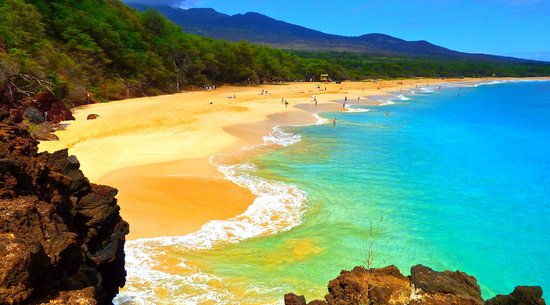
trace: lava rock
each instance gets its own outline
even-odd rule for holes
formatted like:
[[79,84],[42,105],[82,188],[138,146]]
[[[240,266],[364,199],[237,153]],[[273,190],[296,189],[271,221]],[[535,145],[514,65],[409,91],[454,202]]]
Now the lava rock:
[[116,189],[106,186],[91,184],[79,169],[80,165],[77,159],[64,150],[53,153],[38,153],[37,143],[27,131],[17,126],[0,123],[0,258],[0,304],[111,304],[114,297],[125,283],[124,254],[125,237],[129,231],[128,225],[120,216],[116,198]]
[[514,290],[510,295],[499,295],[487,301],[485,305],[545,305],[545,300],[542,298],[543,292],[540,286],[517,286]]

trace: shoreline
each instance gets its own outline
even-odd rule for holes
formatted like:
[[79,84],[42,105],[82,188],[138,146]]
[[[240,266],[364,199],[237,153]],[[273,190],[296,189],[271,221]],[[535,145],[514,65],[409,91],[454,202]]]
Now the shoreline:
[[[342,111],[343,96],[350,96],[349,105],[377,105],[376,101],[364,97],[405,95],[417,86],[453,83],[479,83],[495,81],[530,80],[536,79],[492,78],[476,79],[410,79],[373,82],[346,82],[341,84],[291,83],[284,85],[264,85],[257,87],[240,87],[228,86],[212,91],[193,92],[149,98],[141,98],[93,105],[76,109],[75,113],[76,121],[65,131],[56,133],[61,140],[57,142],[43,142],[40,146],[41,150],[52,150],[68,147],[70,154],[75,154],[81,162],[83,172],[95,183],[111,185],[119,189],[118,197],[122,215],[131,225],[129,239],[152,238],[166,236],[180,236],[195,232],[210,221],[230,219],[244,213],[257,198],[251,191],[230,181],[210,161],[211,156],[239,152],[245,154],[244,159],[250,158],[250,152],[243,152],[242,148],[262,145],[264,138],[277,126],[298,126],[316,123],[315,113]],[[98,112],[100,119],[87,122],[86,115]],[[313,94],[317,96],[319,103],[316,107],[310,98]],[[317,84],[331,90],[322,91],[316,90]],[[290,104],[286,109],[280,99],[288,100]],[[259,95],[260,90],[270,91],[271,95]],[[228,98],[232,94],[237,98]]]

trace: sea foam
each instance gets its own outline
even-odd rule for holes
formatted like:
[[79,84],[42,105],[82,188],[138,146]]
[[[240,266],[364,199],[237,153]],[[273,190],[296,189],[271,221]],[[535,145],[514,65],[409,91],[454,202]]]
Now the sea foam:
[[[244,213],[226,220],[213,220],[203,225],[199,231],[182,236],[141,239],[126,242],[126,250],[127,287],[113,300],[116,305],[164,304],[156,295],[160,289],[171,296],[165,304],[196,304],[206,302],[218,304],[229,304],[236,298],[221,285],[211,285],[212,282],[222,282],[223,279],[207,273],[196,267],[187,266],[184,255],[174,257],[173,250],[188,251],[210,249],[217,245],[239,242],[249,238],[274,234],[291,229],[301,223],[307,200],[307,193],[290,184],[266,179],[254,176],[256,169],[255,165],[249,162],[229,164],[223,162],[232,159],[233,155],[214,155],[209,160],[229,180],[242,187],[248,188],[257,197]],[[263,147],[275,145],[285,147],[301,141],[301,135],[286,132],[279,126],[275,126],[269,136],[265,136]],[[167,259],[178,260],[177,269],[163,267],[161,262]],[[249,147],[241,151],[246,153],[254,149]],[[319,123],[326,119],[317,116]]]
[[285,147],[289,145],[295,144],[301,140],[301,136],[299,134],[295,134],[284,132],[280,126],[275,126],[271,131],[270,135],[263,137],[264,144],[269,145],[273,144],[278,145]]
[[392,105],[396,104],[396,102],[391,100],[385,100],[387,101],[383,101],[377,106],[385,106]]
[[412,98],[409,98],[402,94],[401,94],[397,96],[399,99],[403,101],[409,100]]
[[356,113],[361,113],[368,112],[372,111],[372,109],[366,108],[361,108],[349,106],[348,108],[347,106],[347,112]]

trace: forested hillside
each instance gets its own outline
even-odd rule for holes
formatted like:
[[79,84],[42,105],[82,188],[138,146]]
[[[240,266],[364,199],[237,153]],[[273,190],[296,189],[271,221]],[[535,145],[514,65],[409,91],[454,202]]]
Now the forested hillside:
[[57,95],[75,102],[85,102],[89,91],[92,97],[99,100],[118,99],[126,96],[147,95],[176,91],[178,86],[201,86],[216,83],[242,83],[275,80],[290,80],[313,76],[325,71],[343,77],[342,68],[324,61],[313,59],[302,60],[297,56],[272,48],[254,46],[246,42],[233,43],[215,40],[185,33],[176,25],[168,21],[154,10],[138,13],[116,0],[59,0],[55,1],[37,0],[0,0],[0,83],[8,83],[5,95],[21,95],[49,87]]
[[363,79],[368,77],[443,76],[489,76],[493,74],[519,76],[550,75],[550,66],[536,63],[501,64],[488,64],[479,69],[480,62],[456,63],[435,60],[382,58],[349,53],[293,53],[273,48],[253,45],[244,41],[234,43],[184,33],[182,29],[154,10],[139,13],[116,0],[0,0],[0,100],[12,100],[41,91],[51,91],[70,106],[91,101],[113,100],[128,97],[177,92],[180,88],[225,83],[253,83],[269,81],[318,79],[320,73],[329,73],[333,79]]

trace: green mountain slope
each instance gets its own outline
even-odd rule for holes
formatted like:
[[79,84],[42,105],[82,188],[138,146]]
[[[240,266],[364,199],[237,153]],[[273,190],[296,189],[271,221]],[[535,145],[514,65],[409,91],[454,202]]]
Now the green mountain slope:
[[[76,102],[83,102],[90,91],[97,99],[114,99],[126,97],[127,93],[132,96],[176,91],[178,83],[182,86],[196,85],[201,86],[219,82],[243,83],[264,80],[301,78],[307,73],[320,73],[308,69],[298,57],[275,49],[254,46],[246,42],[231,43],[183,33],[181,29],[155,11],[138,13],[116,0],[85,0],[81,1],[63,0],[52,1],[36,0],[0,0],[0,82],[4,83],[11,77],[15,88],[24,89],[28,84],[16,75],[25,74],[50,82],[52,90],[58,95]],[[337,73],[329,63],[322,61],[322,69]],[[39,84],[32,82],[31,87],[37,91]]]
[[302,80],[317,79],[321,73],[329,73],[333,79],[363,79],[367,77],[446,76],[525,76],[550,75],[550,65],[533,62],[499,63],[457,59],[452,61],[435,58],[413,58],[385,57],[351,53],[332,53],[290,52],[263,46],[253,45],[245,41],[233,42],[208,38],[186,33],[155,10],[147,10],[140,13],[117,0],[0,0],[0,102],[10,101],[42,91],[50,90],[70,106],[87,102],[175,92],[182,87],[211,85],[217,83],[252,83],[282,80]]

